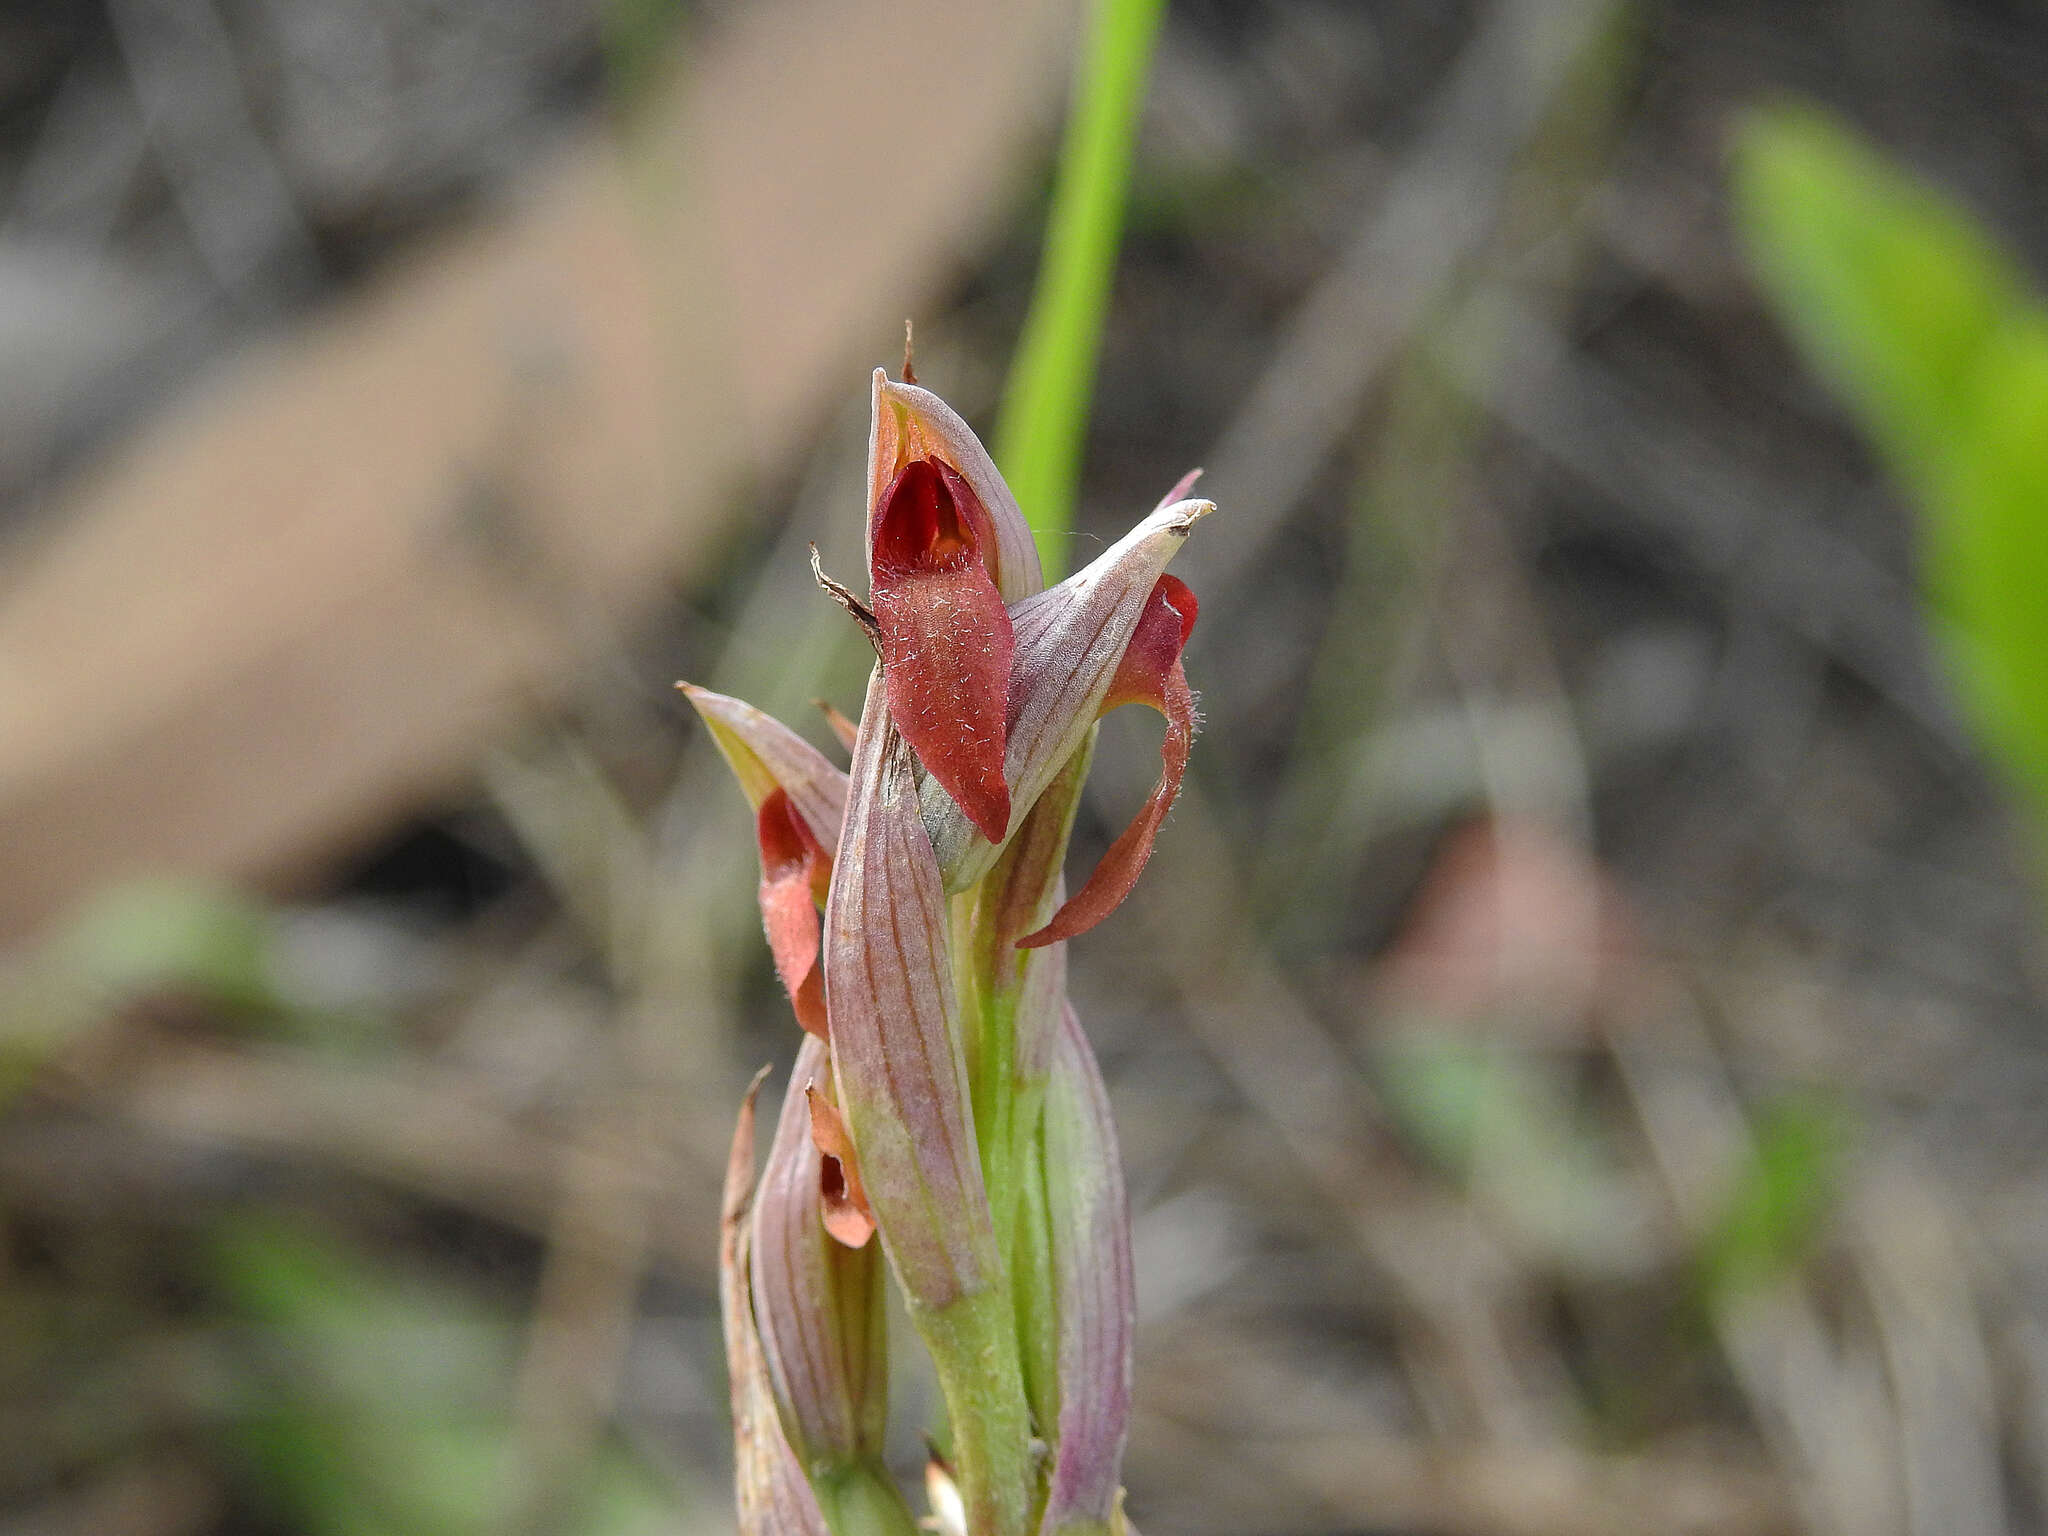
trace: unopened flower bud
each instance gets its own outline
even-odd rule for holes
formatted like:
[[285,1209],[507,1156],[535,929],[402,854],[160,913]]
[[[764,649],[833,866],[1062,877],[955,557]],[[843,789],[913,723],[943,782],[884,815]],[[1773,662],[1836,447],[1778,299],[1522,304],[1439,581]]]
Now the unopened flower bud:
[[735,1483],[739,1536],[831,1536],[814,1492],[784,1434],[755,1320],[751,1281],[751,1244],[754,1188],[754,1107],[764,1073],[756,1076],[743,1101],[728,1160],[721,1210],[720,1293],[735,1438]]
[[827,1232],[822,1207],[826,1160],[813,1138],[810,1094],[829,1081],[829,1053],[824,1043],[810,1036],[798,1054],[755,1202],[752,1248],[752,1288],[761,1341],[788,1437],[803,1464],[814,1472],[879,1456],[887,1408],[887,1359],[880,1256],[874,1244],[850,1248]]

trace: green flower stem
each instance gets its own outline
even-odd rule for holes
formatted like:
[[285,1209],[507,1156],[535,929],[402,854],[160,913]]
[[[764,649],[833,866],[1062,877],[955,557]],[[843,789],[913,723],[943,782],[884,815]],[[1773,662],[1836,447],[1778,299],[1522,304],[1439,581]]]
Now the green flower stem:
[[1057,173],[1038,281],[1006,389],[994,454],[1032,525],[1047,573],[1055,579],[1064,567],[1083,438],[1113,270],[1120,245],[1134,138],[1165,0],[1095,0],[1092,23],[1079,65]]
[[1037,1156],[1038,1128],[1053,1035],[1058,1026],[1058,998],[1044,986],[1030,986],[1031,977],[1058,960],[1050,951],[1018,949],[1016,940],[1044,925],[1058,905],[1061,869],[1097,737],[1093,729],[1030,808],[996,866],[976,885],[953,900],[952,943],[979,1152],[995,1235],[1006,1271],[1030,1259],[1015,1252],[1018,1200],[1025,1167]]
[[1012,1240],[1018,1185],[1018,1169],[1015,1151],[1019,1136],[1020,1109],[1017,1078],[1014,1070],[1017,1010],[1014,992],[978,992],[975,1012],[969,1016],[978,1020],[987,1068],[973,1083],[977,1130],[992,1221],[1006,1270],[1012,1261]]
[[886,1469],[872,1461],[861,1461],[828,1471],[812,1471],[808,1477],[832,1536],[919,1536],[918,1524]]
[[1042,1116],[1022,1162],[1012,1275],[1026,1395],[1042,1438],[1048,1438],[1058,1421],[1058,1308],[1043,1151]]
[[911,1307],[911,1314],[932,1358],[950,1418],[955,1476],[965,1505],[970,1536],[1024,1536],[1035,1512],[1038,1476],[1031,1448],[1032,1426],[1024,1389],[1010,1288],[1007,1284],[968,1294],[942,1308]]

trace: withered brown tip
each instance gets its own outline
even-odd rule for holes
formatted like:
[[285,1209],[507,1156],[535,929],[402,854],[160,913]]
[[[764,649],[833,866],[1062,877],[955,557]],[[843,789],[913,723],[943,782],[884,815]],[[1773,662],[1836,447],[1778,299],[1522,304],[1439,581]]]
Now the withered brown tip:
[[816,544],[812,542],[809,547],[811,569],[816,582],[828,595],[851,615],[860,626],[879,659],[882,652],[882,642],[880,625],[872,611],[854,595],[850,589],[825,573],[822,568],[820,553]]

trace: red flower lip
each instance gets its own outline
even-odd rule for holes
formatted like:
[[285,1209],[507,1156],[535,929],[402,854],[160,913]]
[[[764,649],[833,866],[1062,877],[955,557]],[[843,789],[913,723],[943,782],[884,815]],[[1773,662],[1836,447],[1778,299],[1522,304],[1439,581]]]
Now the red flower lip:
[[801,1027],[822,1039],[827,1037],[827,1019],[819,955],[820,933],[819,909],[828,891],[832,860],[802,817],[794,811],[787,791],[777,787],[757,809],[757,835],[762,871],[758,899],[775,966]]
[[847,795],[847,776],[788,728],[743,701],[690,684],[680,686],[706,723],[755,810],[761,875],[757,896],[776,969],[802,1027],[822,1039],[827,1032],[818,911],[826,898]]
[[882,665],[895,725],[925,768],[987,839],[1000,842],[1008,828],[1012,803],[1004,774],[1007,702],[1014,645],[1011,621],[990,565],[997,539],[991,518],[967,480],[942,460],[922,457],[905,464],[884,490],[870,520],[872,607],[879,628]]

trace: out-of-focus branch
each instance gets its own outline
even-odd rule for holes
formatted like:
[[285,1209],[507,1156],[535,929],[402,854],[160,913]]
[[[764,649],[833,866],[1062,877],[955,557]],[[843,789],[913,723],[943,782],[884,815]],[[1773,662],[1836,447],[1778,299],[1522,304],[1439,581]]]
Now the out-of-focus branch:
[[999,190],[1057,95],[1072,0],[994,6],[778,0],[732,11],[705,33],[685,85],[646,113],[627,147],[592,139],[564,153],[504,215],[409,261],[382,285],[241,367],[58,498],[42,548],[16,552],[0,603],[0,839],[11,851],[0,933],[31,928],[81,893],[135,868],[276,878],[360,838],[461,778],[485,743],[576,676],[591,611],[624,620],[657,599],[711,550],[748,476],[778,473],[827,399],[1005,209]]

